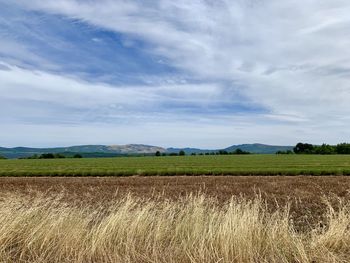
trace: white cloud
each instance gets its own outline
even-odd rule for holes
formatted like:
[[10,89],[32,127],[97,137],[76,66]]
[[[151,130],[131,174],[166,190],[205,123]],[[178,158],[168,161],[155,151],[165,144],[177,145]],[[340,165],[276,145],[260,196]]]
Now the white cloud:
[[[220,87],[214,84],[193,85],[189,84],[172,84],[152,86],[113,86],[101,83],[90,83],[71,77],[57,75],[50,73],[25,69],[1,63],[0,75],[1,89],[0,97],[2,112],[3,118],[9,118],[29,121],[42,116],[41,121],[50,121],[63,122],[67,120],[77,123],[92,119],[96,122],[98,117],[103,117],[105,121],[113,121],[115,116],[131,122],[136,119],[139,121],[140,117],[149,118],[158,110],[157,114],[162,115],[162,111],[172,112],[167,107],[168,103],[178,110],[189,105],[194,108],[214,105],[225,100]],[[24,113],[20,115],[12,114],[21,107]],[[51,118],[47,115],[50,111],[58,113]],[[42,113],[38,112],[38,108],[43,108]],[[31,114],[32,109],[35,116]]]
[[325,1],[263,1],[175,1],[161,0],[150,3],[142,1],[113,1],[107,0],[95,2],[87,1],[32,1],[26,5],[31,8],[62,14],[79,19],[94,25],[141,38],[153,45],[152,52],[167,58],[171,64],[200,78],[230,81],[235,85],[239,84],[246,95],[258,103],[262,104],[277,114],[293,112],[301,117],[311,118],[319,114],[331,112],[348,114],[350,110],[346,103],[350,98],[350,91],[348,74],[350,74],[350,57],[347,57],[349,44],[350,22],[348,15],[350,4],[345,0]]
[[[349,127],[350,108],[348,104],[350,97],[350,57],[348,52],[350,28],[348,13],[350,9],[350,2],[343,0],[269,1],[265,0],[211,1],[200,0],[190,1],[172,1],[168,0],[148,1],[118,1],[106,0],[94,1],[60,0],[34,1],[15,0],[24,8],[62,15],[83,21],[92,25],[125,34],[125,45],[133,45],[133,39],[140,39],[148,43],[149,49],[144,51],[163,57],[167,64],[204,81],[201,85],[178,83],[148,87],[112,87],[102,84],[90,84],[44,73],[25,72],[12,68],[12,72],[0,71],[2,83],[7,83],[5,95],[7,100],[14,95],[13,86],[28,99],[43,98],[41,100],[86,108],[110,104],[120,106],[132,116],[142,116],[148,119],[160,104],[182,102],[205,107],[220,103],[237,103],[238,98],[233,95],[237,90],[255,104],[269,110],[268,114],[246,115],[246,121],[241,120],[237,121],[235,114],[226,119],[228,113],[218,117],[220,124],[210,116],[200,116],[212,123],[208,126],[196,122],[198,129],[210,134],[212,132],[220,138],[220,129],[226,134],[221,137],[228,141],[271,141],[275,140],[284,143],[293,143],[296,138],[311,140],[318,143],[323,141],[336,142],[348,139],[345,132]],[[186,118],[181,113],[163,117],[174,118],[174,122],[179,123]],[[23,76],[23,82],[18,83],[17,75]],[[32,93],[24,93],[28,86]]]
[[8,63],[23,67],[28,67],[28,64],[33,64],[33,63],[42,65],[44,67],[48,70],[57,70],[59,67],[56,65],[36,54],[29,49],[25,46],[13,40],[10,40],[0,34],[1,41],[0,44],[0,58],[6,58],[7,63]]
[[[264,114],[251,114],[243,113],[233,115],[229,113],[209,115],[204,113],[194,114],[181,113],[180,111],[170,112],[165,112],[164,108],[154,111],[158,104],[175,100],[186,101],[191,104],[202,105],[212,105],[214,97],[219,101],[226,100],[221,95],[221,88],[214,85],[191,86],[187,84],[152,87],[144,86],[125,88],[84,82],[80,80],[38,71],[31,71],[8,65],[2,64],[6,66],[6,70],[0,70],[1,89],[0,98],[0,116],[3,125],[1,130],[0,145],[7,146],[21,145],[34,146],[51,146],[96,143],[114,144],[133,143],[144,143],[165,146],[186,146],[210,148],[224,147],[232,143],[250,143],[259,142],[275,144],[295,143],[299,140],[305,140],[317,143],[327,138],[329,142],[338,142],[339,138],[347,138],[349,118],[327,120],[323,123],[301,119],[297,116]],[[329,125],[336,128],[330,131],[325,129]],[[306,121],[310,122],[305,126]]]

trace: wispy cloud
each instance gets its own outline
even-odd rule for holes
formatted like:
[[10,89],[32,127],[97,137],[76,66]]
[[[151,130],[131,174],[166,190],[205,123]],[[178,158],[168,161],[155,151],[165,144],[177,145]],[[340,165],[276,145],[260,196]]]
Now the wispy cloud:
[[[24,119],[27,123],[48,121],[54,115],[57,121],[84,125],[101,121],[117,129],[118,125],[149,127],[156,123],[171,145],[176,142],[177,131],[165,128],[184,125],[184,130],[206,133],[197,142],[200,147],[209,145],[204,138],[217,137],[220,142],[233,143],[258,141],[267,142],[294,143],[302,138],[316,143],[325,142],[337,142],[347,139],[350,91],[350,58],[348,54],[350,26],[348,15],[350,4],[343,0],[324,2],[310,0],[302,2],[287,1],[169,1],[165,0],[151,1],[89,1],[67,0],[29,1],[16,0],[7,8],[26,16],[28,21],[36,21],[43,30],[32,32],[37,26],[27,26],[27,35],[9,33],[14,26],[17,30],[28,22],[5,20],[0,21],[4,40],[0,48],[1,59],[9,70],[0,71],[2,90],[1,98],[18,109],[22,106],[36,112]],[[41,107],[52,110],[38,119],[36,110],[40,108],[37,101],[52,104]],[[162,135],[147,136],[147,142],[158,143]],[[191,144],[193,137],[184,138],[186,144]],[[63,36],[59,26],[69,29]],[[38,16],[46,19],[47,24],[38,21]],[[23,82],[16,81],[16,76],[21,76]],[[8,105],[5,111],[14,110]],[[44,42],[57,45],[49,47]]]
[[[92,83],[76,78],[58,75],[41,71],[24,69],[2,63],[3,70],[0,70],[0,77],[2,85],[0,97],[2,101],[1,114],[3,119],[29,123],[33,122],[40,123],[64,123],[68,122],[77,125],[90,122],[121,123],[146,122],[153,119],[175,121],[181,119],[194,120],[209,115],[216,115],[218,111],[226,115],[232,114],[227,108],[237,105],[236,112],[246,113],[246,108],[239,109],[240,102],[233,97],[228,97],[223,86],[213,84],[185,84],[167,83],[150,86],[146,85],[134,86],[115,86],[103,83]],[[23,114],[13,114],[19,112]]]

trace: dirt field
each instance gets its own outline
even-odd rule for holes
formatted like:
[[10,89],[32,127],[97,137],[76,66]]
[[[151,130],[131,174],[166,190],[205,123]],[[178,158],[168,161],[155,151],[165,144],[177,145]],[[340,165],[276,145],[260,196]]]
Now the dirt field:
[[317,177],[296,176],[288,177],[275,176],[229,177],[222,176],[198,177],[179,176],[167,177],[139,177],[95,177],[5,178],[0,178],[0,257],[3,262],[77,262],[81,263],[90,262],[154,262],[158,263],[193,262],[201,263],[214,262],[235,262],[239,263],[262,262],[349,262],[350,232],[350,177],[333,176]]
[[350,177],[342,176],[322,176],[318,177],[312,176],[254,176],[250,177],[244,176],[229,177],[225,176],[207,176],[196,177],[182,176],[158,177],[109,177],[61,178],[57,177],[43,178],[14,178],[0,178],[0,189],[2,193],[13,192],[30,196],[41,194],[51,196],[62,195],[64,200],[68,203],[85,203],[102,206],[124,196],[128,193],[138,197],[157,199],[177,199],[190,194],[202,193],[208,196],[217,198],[220,203],[227,201],[234,196],[242,196],[252,198],[260,193],[272,211],[277,206],[283,206],[290,200],[293,220],[300,227],[304,227],[311,223],[317,223],[321,221],[326,207],[324,200],[326,196],[333,203],[338,203],[337,198],[350,199]]
[[50,194],[57,193],[63,191],[77,198],[85,199],[88,197],[96,198],[100,200],[106,198],[117,195],[122,195],[129,192],[136,196],[147,197],[153,197],[161,193],[165,198],[177,198],[191,193],[200,191],[210,196],[216,197],[222,201],[230,199],[232,195],[244,195],[248,197],[254,195],[260,191],[269,200],[275,199],[279,200],[283,200],[295,197],[302,200],[311,202],[318,200],[324,195],[334,194],[340,197],[347,197],[350,189],[350,177],[344,176],[231,176],[175,176],[141,177],[135,176],[133,177],[38,177],[22,177],[18,178],[14,177],[6,177],[0,178],[0,191],[11,191],[15,190],[23,193],[27,193],[36,190]]

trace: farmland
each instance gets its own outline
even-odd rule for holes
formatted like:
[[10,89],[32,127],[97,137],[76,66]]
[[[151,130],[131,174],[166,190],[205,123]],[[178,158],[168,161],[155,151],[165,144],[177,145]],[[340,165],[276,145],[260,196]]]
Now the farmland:
[[227,262],[246,263],[257,262],[316,262],[350,262],[350,177],[345,175],[350,174],[350,157],[339,155],[326,156],[300,155],[239,155],[233,156],[130,157],[126,158],[76,159],[0,160],[0,262],[82,262],[128,263],[151,262],[158,263],[173,262],[196,263]]
[[346,155],[242,155],[228,156],[222,155],[220,156],[197,156],[153,157],[131,157],[109,158],[64,159],[42,160],[0,160],[0,176],[107,176],[154,175],[350,175],[350,156]]
[[276,203],[283,207],[289,203],[293,219],[300,227],[306,222],[318,222],[325,211],[324,198],[336,200],[340,198],[350,201],[350,177],[346,176],[221,176],[132,176],[130,177],[0,177],[0,193],[12,193],[34,199],[39,196],[54,197],[60,196],[64,203],[82,206],[104,207],[128,195],[147,200],[165,200],[176,201],[190,195],[202,194],[209,198],[214,198],[221,204],[228,202],[233,197],[242,197],[252,201],[258,194],[272,209],[276,209]]
[[325,176],[321,177],[303,176],[230,176],[170,176],[148,177],[79,177],[43,177],[39,178],[27,177],[0,177],[0,257],[2,262],[111,262],[129,263],[150,262],[161,263],[169,262],[200,263],[223,262],[249,263],[272,262],[349,262],[349,241],[350,207],[349,196],[350,178],[342,176]]

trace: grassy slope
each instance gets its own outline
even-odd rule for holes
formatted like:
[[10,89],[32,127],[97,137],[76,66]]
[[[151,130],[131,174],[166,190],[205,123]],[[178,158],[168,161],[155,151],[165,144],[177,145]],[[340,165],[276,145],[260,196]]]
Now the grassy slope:
[[320,175],[328,174],[345,175],[350,174],[350,156],[342,155],[325,156],[317,155],[245,155],[241,156],[207,156],[163,157],[138,157],[116,158],[80,159],[31,160],[0,160],[0,175],[5,176],[103,176],[126,175],[199,175],[203,174],[210,175],[224,174],[231,175],[262,175],[266,174],[275,175],[295,175],[299,174]]

